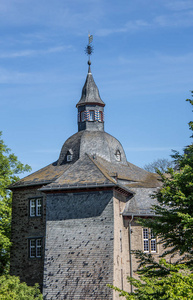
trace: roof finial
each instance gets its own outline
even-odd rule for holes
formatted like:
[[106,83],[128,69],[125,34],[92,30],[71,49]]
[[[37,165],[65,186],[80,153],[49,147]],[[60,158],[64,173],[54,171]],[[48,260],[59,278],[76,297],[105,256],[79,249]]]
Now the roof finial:
[[85,53],[89,56],[88,64],[89,66],[89,70],[90,68],[91,63],[90,59],[90,55],[92,55],[92,54],[94,50],[94,49],[91,43],[92,43],[93,39],[93,35],[90,35],[90,32],[88,35],[88,44],[85,49]]

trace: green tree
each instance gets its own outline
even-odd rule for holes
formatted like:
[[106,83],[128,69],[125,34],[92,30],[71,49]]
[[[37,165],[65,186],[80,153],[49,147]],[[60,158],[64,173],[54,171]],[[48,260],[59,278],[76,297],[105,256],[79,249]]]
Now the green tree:
[[119,292],[119,296],[127,299],[135,300],[133,299],[144,300],[164,300],[162,299],[172,300],[193,299],[193,275],[190,271],[186,266],[181,264],[177,265],[170,264],[165,261],[165,259],[161,259],[158,264],[153,260],[151,256],[145,255],[139,252],[135,255],[140,259],[141,263],[140,267],[137,272],[140,276],[140,280],[128,276],[128,280],[135,288],[134,293],[129,293],[120,289],[116,287],[110,286],[115,290]]
[[165,158],[160,158],[162,159],[158,159],[152,162],[153,163],[149,163],[145,165],[144,164],[144,169],[147,171],[155,173],[158,171],[163,172],[161,173],[166,173],[169,167],[170,168],[174,168],[175,165],[174,162]]
[[0,131],[0,276],[0,299],[5,300],[31,300],[33,299],[40,300],[44,299],[40,293],[38,283],[34,287],[30,287],[25,283],[21,283],[18,277],[8,275],[9,269],[10,251],[11,241],[10,243],[11,227],[11,216],[12,194],[8,187],[19,179],[18,175],[24,172],[30,171],[32,169],[27,165],[22,164],[6,145],[5,145],[3,140],[1,138],[2,134]]
[[[154,219],[142,220],[139,222],[144,226],[146,226],[152,229],[154,233],[158,236],[165,249],[164,256],[168,254],[174,254],[178,253],[182,256],[181,259],[185,259],[185,264],[192,263],[193,247],[193,174],[193,143],[184,149],[184,153],[182,155],[177,152],[175,152],[172,156],[178,166],[178,170],[174,171],[172,168],[168,169],[167,176],[159,172],[163,184],[162,188],[152,197],[157,198],[158,204],[153,207],[156,216]],[[189,122],[189,127],[192,132],[193,130],[193,122]],[[193,104],[193,100],[187,99],[192,106]]]
[[[161,189],[151,197],[157,198],[158,205],[152,206],[156,216],[152,219],[141,219],[137,221],[143,226],[151,228],[162,244],[164,248],[164,252],[162,257],[167,257],[168,253],[170,255],[180,254],[180,260],[172,264],[167,263],[165,258],[161,258],[159,262],[156,262],[151,254],[148,255],[139,251],[135,252],[135,255],[138,260],[139,264],[137,272],[141,280],[128,277],[129,282],[136,288],[132,294],[113,287],[116,290],[120,292],[120,296],[124,296],[127,299],[187,299],[193,299],[193,143],[185,148],[182,155],[176,152],[172,155],[175,162],[178,166],[178,170],[174,171],[171,167],[167,170],[167,176],[158,171],[163,184]],[[193,133],[193,123],[192,121],[188,123],[190,129]],[[193,100],[187,99],[188,102],[193,106]]]
[[3,300],[43,300],[43,296],[40,293],[38,284],[34,284],[36,285],[34,287],[30,287],[25,284],[27,283],[21,283],[18,277],[7,275],[2,275],[4,276],[0,276],[0,299]]
[[5,142],[1,139],[2,133],[0,131],[0,275],[1,275],[9,271],[10,248],[11,244],[10,240],[11,230],[11,213],[12,195],[10,189],[9,191],[7,187],[19,179],[18,174],[31,170],[31,168],[27,165],[23,165],[11,151],[4,143]]

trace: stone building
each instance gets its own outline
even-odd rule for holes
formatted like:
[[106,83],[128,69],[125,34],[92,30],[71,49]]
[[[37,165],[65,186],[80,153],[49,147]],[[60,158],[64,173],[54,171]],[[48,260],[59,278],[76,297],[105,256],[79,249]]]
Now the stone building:
[[57,161],[22,179],[11,187],[13,194],[12,240],[13,244],[11,252],[11,274],[18,276],[30,286],[38,282],[42,288],[45,299],[100,299],[119,299],[118,294],[107,287],[108,283],[125,289],[130,290],[126,277],[133,274],[136,264],[130,250],[139,249],[159,255],[161,250],[156,243],[156,239],[146,228],[142,228],[135,221],[135,216],[152,216],[150,207],[153,201],[150,196],[159,186],[157,175],[148,172],[128,162],[123,147],[117,139],[104,131],[104,108],[105,104],[100,97],[98,89],[93,79],[89,63],[88,73],[82,92],[81,99],[76,105],[78,112],[78,132],[67,139],[62,148]]

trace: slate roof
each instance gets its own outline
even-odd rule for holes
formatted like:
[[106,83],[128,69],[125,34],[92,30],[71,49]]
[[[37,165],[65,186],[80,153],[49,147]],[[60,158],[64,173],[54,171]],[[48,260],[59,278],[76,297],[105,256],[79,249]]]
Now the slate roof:
[[55,162],[51,164],[29,175],[20,180],[13,184],[9,187],[11,189],[19,187],[21,187],[46,184],[50,183],[54,181],[71,166],[68,164],[60,166],[57,165],[57,162]]
[[52,183],[42,188],[41,191],[46,190],[62,188],[63,189],[71,187],[81,187],[86,186],[84,187],[104,185],[107,186],[116,184],[116,181],[107,174],[103,173],[89,156],[89,155],[85,154],[69,168],[56,180]]
[[13,189],[18,187],[22,187],[36,185],[45,185],[41,190],[64,189],[83,187],[110,186],[119,186],[128,191],[132,188],[136,187],[153,188],[157,187],[160,185],[157,174],[150,173],[132,164],[125,165],[120,163],[112,163],[98,156],[94,156],[85,154],[74,163],[67,163],[62,165],[58,165],[57,162],[49,165],[13,184],[10,188]]
[[105,106],[105,104],[100,97],[98,88],[97,87],[94,81],[91,71],[90,66],[89,67],[87,77],[84,85],[82,91],[81,99],[79,101],[76,106],[77,107],[81,105],[88,104],[97,104],[103,106]]
[[114,178],[117,178],[118,181],[123,182],[124,182],[124,185],[130,188],[133,187],[156,187],[161,186],[161,184],[159,180],[159,176],[157,174],[148,172],[128,162],[127,161],[127,166],[123,164],[114,163],[114,164],[102,158],[97,156],[95,162],[98,166],[100,168],[106,171],[109,175],[110,176]]
[[122,214],[124,215],[122,216],[142,216],[140,217],[147,216],[155,216],[155,214],[153,210],[152,211],[152,206],[158,204],[157,199],[150,197],[158,190],[155,188],[135,188],[130,190],[134,191],[133,192],[133,197],[127,202],[124,210]]
[[126,165],[127,165],[126,155],[122,146],[120,142],[116,138],[109,134],[104,131],[94,131],[84,130],[76,133],[67,139],[62,147],[58,162],[58,166],[66,162],[67,152],[71,149],[73,153],[73,157],[72,161],[74,162],[80,158],[80,157],[86,153],[92,155],[96,154],[98,156],[102,157],[106,160],[110,162],[116,162],[115,153],[117,148],[121,154],[121,162]]

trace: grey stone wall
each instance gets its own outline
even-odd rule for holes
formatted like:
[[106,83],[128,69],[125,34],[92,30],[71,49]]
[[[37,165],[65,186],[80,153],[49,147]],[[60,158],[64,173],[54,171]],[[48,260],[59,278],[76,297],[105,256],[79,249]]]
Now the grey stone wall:
[[44,289],[45,299],[67,299],[71,300],[80,299],[97,299],[104,300],[112,299],[112,290],[105,285],[108,283],[113,283],[113,233],[114,229],[113,212],[113,191],[99,191],[97,192],[87,192],[67,194],[47,194],[47,201],[46,241],[45,250]]
[[11,254],[11,269],[10,271],[11,275],[19,276],[21,280],[26,282],[29,285],[34,285],[36,282],[42,285],[43,281],[43,261],[44,257],[40,258],[29,258],[29,254],[28,243],[30,237],[44,237],[45,235],[45,198],[43,198],[43,213],[42,217],[33,217],[33,218],[29,216],[29,198],[32,197],[43,196],[43,194],[35,189],[29,188],[26,190],[17,190],[13,193],[12,216],[12,234],[11,239],[12,243]]

